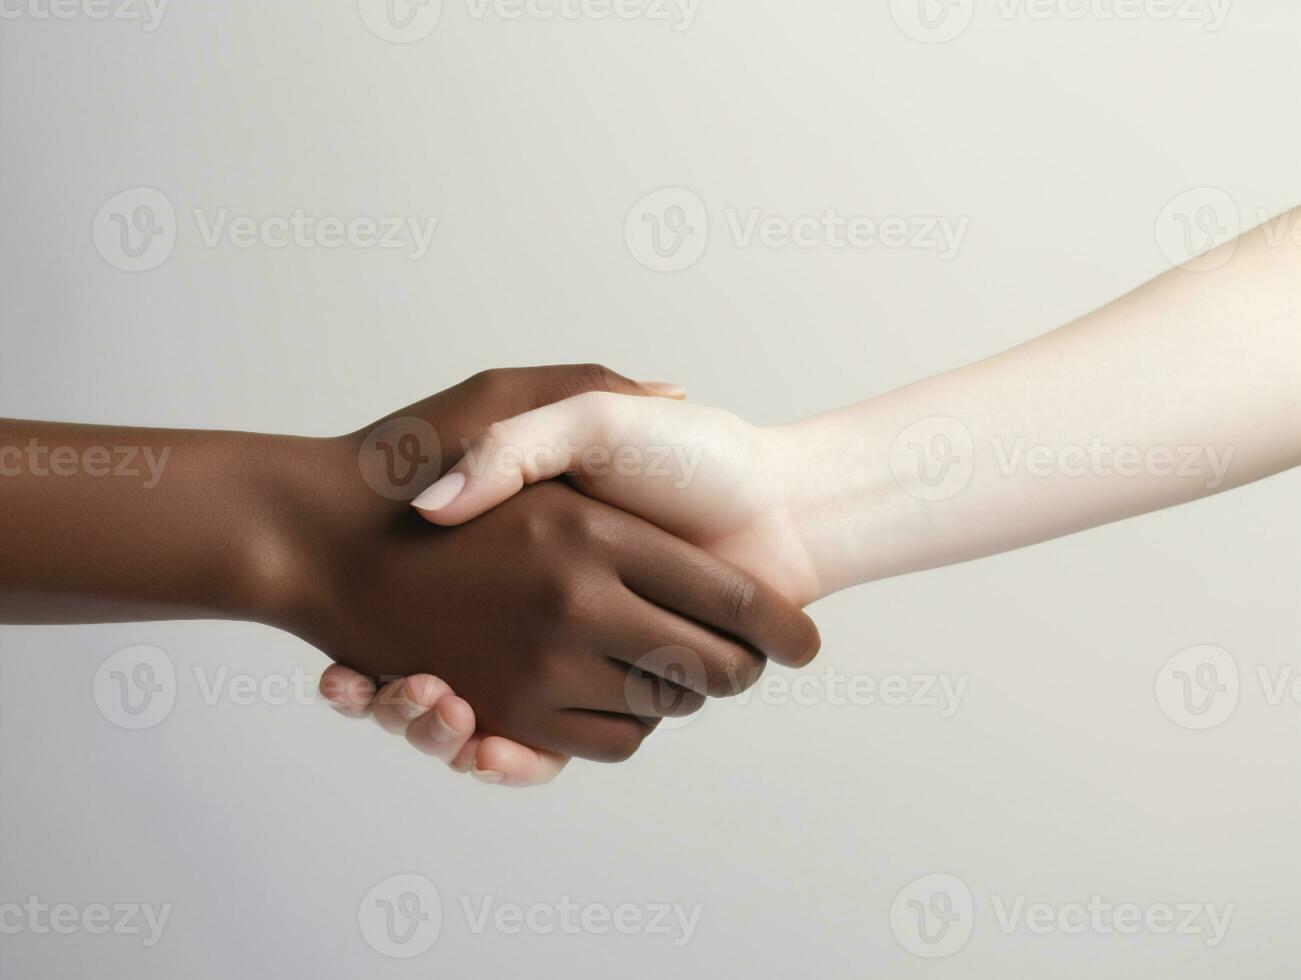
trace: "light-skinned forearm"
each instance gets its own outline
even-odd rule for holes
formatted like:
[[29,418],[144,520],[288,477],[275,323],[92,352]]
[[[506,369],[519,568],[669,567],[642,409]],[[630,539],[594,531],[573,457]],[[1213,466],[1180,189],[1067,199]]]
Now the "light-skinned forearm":
[[[831,413],[771,431],[780,455],[799,462],[783,465],[784,498],[814,567],[819,595],[857,583],[997,553],[1229,489],[1301,463],[1301,250],[1294,234],[1272,243],[1259,228],[1226,248],[1237,248],[1233,257],[1212,271],[1174,270],[1080,320],[1003,354]],[[1285,219],[1294,232],[1301,217],[1295,211]]]

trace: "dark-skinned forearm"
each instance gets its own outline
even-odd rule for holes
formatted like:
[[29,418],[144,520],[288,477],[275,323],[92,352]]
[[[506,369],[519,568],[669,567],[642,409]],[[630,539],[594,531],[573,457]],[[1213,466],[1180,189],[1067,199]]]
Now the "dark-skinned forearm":
[[287,566],[295,561],[296,543],[287,540],[277,512],[276,490],[295,463],[303,461],[322,441],[243,433],[112,427],[0,419],[0,621],[7,623],[76,623],[185,618],[267,619],[284,598],[277,593],[295,587]]

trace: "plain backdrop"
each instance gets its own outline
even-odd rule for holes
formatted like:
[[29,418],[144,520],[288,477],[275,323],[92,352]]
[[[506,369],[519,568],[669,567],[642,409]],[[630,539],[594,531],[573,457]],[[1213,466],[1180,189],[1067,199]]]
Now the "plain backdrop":
[[[1168,202],[1190,189],[1215,188],[1233,200],[1244,228],[1301,201],[1299,7],[1282,0],[1237,0],[1218,31],[1189,19],[1107,17],[1101,1],[1038,19],[983,2],[960,37],[930,44],[899,28],[908,4],[701,0],[689,29],[653,19],[507,17],[448,0],[436,29],[417,43],[386,43],[366,27],[356,1],[171,3],[156,30],[115,18],[40,19],[43,0],[13,0],[0,24],[0,415],[314,434],[341,433],[489,366],[598,360],[635,377],[673,381],[760,424],[788,420],[864,398],[1021,342],[1110,300],[1170,266],[1158,228]],[[294,638],[256,625],[204,622],[0,630],[0,902],[173,904],[162,942],[148,949],[133,935],[0,933],[0,976],[7,978],[300,976],[825,977],[1285,977],[1297,964],[1298,703],[1272,704],[1259,677],[1301,668],[1301,471],[1228,494],[989,560],[862,587],[815,605],[825,644],[816,674],[968,677],[960,710],[881,704],[718,703],[618,768],[576,763],[551,787],[510,793],[454,776],[368,725],[350,724],[319,704],[206,704],[194,670],[266,677],[322,670],[325,658]],[[418,262],[393,249],[205,246],[194,211],[235,216],[437,216],[433,245]],[[728,210],[794,218],[831,209],[844,216],[947,216],[969,222],[956,257],[916,248],[741,247],[728,229]],[[1234,905],[1227,937],[1002,929],[995,908],[1024,902]],[[664,934],[476,930],[464,906],[556,906],[566,899],[589,906],[700,905],[699,927],[683,946]],[[1214,731],[1188,731],[1161,712],[1153,686],[1168,657],[1202,643],[1228,650],[1242,673],[1238,710]],[[137,643],[163,648],[178,668],[177,705],[161,725],[128,732],[97,711],[91,680],[109,654]],[[625,218],[641,197],[664,186],[690,188],[708,208],[709,246],[688,270],[650,271],[624,243]],[[97,253],[91,226],[106,200],[136,186],[159,189],[177,210],[176,250],[157,269],[124,273]],[[974,898],[971,939],[948,959],[916,957],[890,930],[890,904],[911,881],[940,872],[960,878]],[[376,952],[357,914],[371,886],[399,873],[424,876],[442,896],[442,933],[428,952],[403,962]]]

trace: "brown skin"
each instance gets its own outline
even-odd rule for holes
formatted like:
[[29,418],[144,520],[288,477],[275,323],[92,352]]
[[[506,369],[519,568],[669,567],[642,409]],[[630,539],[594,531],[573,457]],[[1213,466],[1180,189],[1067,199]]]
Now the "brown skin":
[[[531,487],[507,504],[460,528],[433,528],[412,511],[407,501],[461,455],[464,443],[495,421],[586,390],[647,394],[639,385],[594,365],[488,371],[347,436],[332,439],[0,421],[0,623],[56,623],[223,617],[257,621],[292,631],[337,661],[378,679],[428,672],[443,678],[475,708],[481,730],[568,755],[617,762],[636,750],[659,716],[696,710],[704,698],[739,692],[758,678],[765,655],[796,666],[807,662],[818,650],[817,630],[802,612],[755,578],[636,518],[553,482]],[[658,658],[650,667],[671,681],[629,666],[667,645],[689,648],[704,668],[703,675],[671,673]],[[169,454],[154,487],[140,454],[138,479],[111,470],[129,469],[117,447],[147,448],[156,462]],[[436,450],[422,424],[437,432]]]

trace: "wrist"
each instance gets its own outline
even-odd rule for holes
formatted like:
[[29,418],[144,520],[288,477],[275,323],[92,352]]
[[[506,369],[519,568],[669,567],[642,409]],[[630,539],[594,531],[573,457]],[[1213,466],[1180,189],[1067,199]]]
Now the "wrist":
[[889,440],[864,417],[849,420],[834,412],[770,429],[769,441],[781,475],[774,483],[787,518],[795,549],[803,556],[816,591],[806,602],[881,576],[890,558],[897,533],[912,527],[913,502],[900,492],[890,473]]
[[[238,569],[232,576],[231,614],[235,618],[257,622],[301,634],[303,625],[328,602],[328,570],[346,494],[356,472],[356,452],[347,437],[324,439],[239,434],[230,450],[229,461],[237,473],[237,501],[228,509],[237,516],[230,543]],[[351,455],[352,475],[346,468]]]
[[807,448],[790,426],[762,427],[749,426],[744,439],[736,439],[735,444],[750,447],[744,455],[752,461],[731,488],[729,509],[748,516],[740,530],[709,546],[730,561],[759,576],[793,602],[803,606],[826,594],[814,547],[816,540],[810,520],[810,502],[805,474]]

